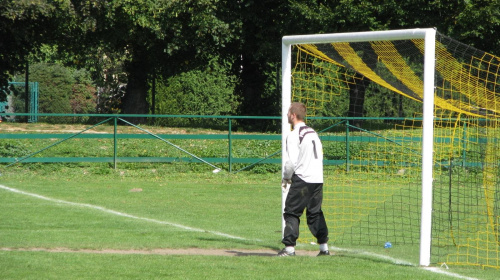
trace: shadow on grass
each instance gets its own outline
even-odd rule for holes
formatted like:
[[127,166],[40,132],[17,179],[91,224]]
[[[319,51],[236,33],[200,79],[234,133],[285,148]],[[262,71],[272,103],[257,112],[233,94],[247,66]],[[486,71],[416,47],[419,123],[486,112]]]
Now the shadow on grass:
[[251,256],[260,256],[269,257],[273,257],[277,255],[277,251],[276,253],[266,252],[252,251],[254,252],[245,252],[234,250],[229,250],[225,252],[229,253],[234,254],[234,256],[240,257]]
[[280,249],[278,246],[259,244],[260,242],[257,240],[243,240],[233,239],[230,241],[226,238],[211,238],[199,238],[197,239],[203,242],[218,242],[246,245],[252,245],[261,247],[263,249],[243,249],[239,250],[237,249],[227,250],[226,253],[234,254],[234,256],[276,256],[276,255]]

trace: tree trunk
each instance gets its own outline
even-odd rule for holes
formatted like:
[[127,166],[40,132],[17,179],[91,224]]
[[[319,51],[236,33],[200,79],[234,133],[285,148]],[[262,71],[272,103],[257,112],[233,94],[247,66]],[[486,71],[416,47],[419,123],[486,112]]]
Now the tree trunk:
[[[349,94],[349,106],[348,117],[364,117],[364,105],[366,88],[370,83],[368,79],[364,78],[362,80],[358,80],[354,85],[350,87]],[[363,120],[355,120],[355,126],[361,126]]]
[[[128,81],[126,90],[122,105],[122,112],[125,114],[149,114],[149,106],[147,101],[148,85],[148,75],[149,69],[146,62],[147,58],[136,53],[133,57],[132,61],[126,65],[126,70],[128,74]],[[132,117],[125,119],[135,124],[144,123],[147,119],[143,117]]]
[[243,60],[241,74],[241,82],[243,98],[243,105],[241,109],[243,115],[250,115],[254,114],[259,115],[265,107],[265,104],[262,103],[262,89],[263,79],[261,73],[253,60],[249,59],[250,56],[243,55]]

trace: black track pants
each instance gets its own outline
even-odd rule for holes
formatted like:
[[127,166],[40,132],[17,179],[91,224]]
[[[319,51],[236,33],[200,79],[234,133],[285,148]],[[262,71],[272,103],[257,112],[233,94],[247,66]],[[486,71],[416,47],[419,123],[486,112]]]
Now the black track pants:
[[299,235],[300,218],[305,208],[308,226],[311,232],[316,238],[318,244],[327,243],[328,239],[328,230],[323,213],[321,209],[323,194],[323,183],[306,183],[294,174],[292,178],[292,182],[286,199],[284,211],[285,228],[282,243],[288,246],[295,246]]

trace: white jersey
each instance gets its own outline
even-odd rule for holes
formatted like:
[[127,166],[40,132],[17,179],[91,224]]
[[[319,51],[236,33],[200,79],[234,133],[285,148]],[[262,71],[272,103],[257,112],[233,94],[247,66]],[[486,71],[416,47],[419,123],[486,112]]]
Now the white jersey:
[[283,179],[290,179],[294,173],[305,182],[310,183],[323,183],[323,153],[322,144],[316,132],[311,128],[301,122],[296,124],[293,131],[288,135],[286,141],[285,166],[283,170]]

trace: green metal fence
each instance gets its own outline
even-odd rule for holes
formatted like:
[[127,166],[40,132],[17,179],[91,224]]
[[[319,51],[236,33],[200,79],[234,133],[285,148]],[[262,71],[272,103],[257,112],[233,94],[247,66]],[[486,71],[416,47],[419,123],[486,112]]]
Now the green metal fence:
[[[26,115],[28,118],[28,122],[32,123],[36,123],[38,120],[38,115],[39,107],[38,109],[39,101],[38,99],[39,95],[39,86],[38,82],[28,82],[28,90],[27,88],[28,96],[23,97],[26,98],[25,103],[29,106],[25,109],[28,111]],[[26,87],[26,82],[9,82],[8,85],[15,87]],[[8,113],[4,109],[3,111],[1,107],[10,106],[7,102],[2,102],[6,104],[3,105],[0,103],[0,112]],[[10,117],[16,114],[9,114],[4,116]],[[7,95],[11,95],[11,93],[7,91]]]
[[[75,133],[10,133],[2,132],[0,126],[0,139],[26,139],[35,141],[39,139],[58,139],[58,141],[30,154],[13,157],[0,157],[0,163],[7,163],[6,167],[21,163],[91,162],[103,162],[112,163],[116,169],[117,163],[124,162],[174,162],[178,161],[189,162],[201,162],[216,168],[215,163],[223,163],[228,165],[229,172],[233,172],[233,164],[246,164],[246,166],[238,171],[263,163],[281,164],[281,150],[275,152],[264,158],[235,158],[232,151],[234,140],[271,140],[281,141],[281,134],[233,134],[232,127],[233,121],[238,119],[257,120],[279,120],[281,117],[264,117],[250,116],[246,117],[236,116],[209,116],[187,115],[123,115],[101,114],[47,114],[41,113],[36,116],[54,118],[63,117],[104,118],[106,119]],[[156,134],[128,121],[127,118],[191,118],[226,119],[228,124],[227,131],[217,134]],[[36,157],[35,156],[70,139],[113,139],[113,157]],[[119,151],[117,142],[126,139],[157,139],[181,151],[186,157],[122,157],[118,156]],[[179,145],[173,144],[172,140],[194,140],[224,140],[228,142],[227,151],[227,157],[201,157],[190,152]],[[114,133],[86,133],[86,132],[106,123],[113,123]],[[121,134],[117,132],[118,123],[126,124],[137,129],[138,133]],[[9,115],[18,116],[24,116],[33,114],[18,113]]]
[[[5,163],[7,167],[20,163],[36,162],[41,163],[72,162],[95,162],[112,163],[115,168],[119,162],[151,162],[160,163],[181,161],[186,162],[200,162],[211,166],[216,169],[220,169],[215,164],[221,163],[227,166],[228,172],[236,172],[250,168],[258,164],[281,164],[281,145],[273,150],[268,151],[264,157],[243,157],[234,155],[233,142],[237,140],[274,141],[281,143],[281,133],[233,133],[233,122],[244,119],[253,121],[272,120],[280,121],[282,117],[234,116],[206,116],[184,115],[125,115],[103,114],[45,114],[39,113],[38,117],[56,118],[60,117],[87,118],[91,117],[104,119],[76,133],[12,133],[4,131],[0,128],[0,140],[5,139],[31,140],[35,141],[43,139],[57,139],[57,141],[32,153],[10,157],[0,157],[0,163]],[[391,141],[396,145],[410,141],[419,143],[420,139],[393,138],[389,139],[378,133],[352,125],[355,121],[365,121],[376,120],[373,118],[337,118],[315,117],[308,121],[329,121],[329,125],[322,124],[323,128],[318,130],[325,147],[332,143],[341,143],[340,153],[342,158],[333,158],[326,156],[324,161],[325,165],[344,165],[347,172],[351,164],[364,164],[351,159],[351,150],[354,144],[362,145],[379,141]],[[190,118],[223,119],[227,121],[227,130],[220,131],[216,134],[156,134],[128,121],[127,118],[161,118]],[[36,156],[43,152],[70,139],[108,139],[112,139],[113,155],[106,157],[58,157],[52,156],[44,157]],[[119,156],[118,142],[127,139],[156,139],[176,149],[182,153],[184,157],[152,156]],[[190,152],[183,146],[173,143],[174,140],[216,140],[227,141],[227,154],[214,157],[199,156]],[[88,131],[107,123],[113,124],[113,133],[89,133]],[[118,123],[125,124],[134,128],[141,133],[118,133]],[[390,121],[395,122],[408,120],[404,119],[389,118],[385,119],[376,118],[377,121]],[[434,141],[463,141],[463,139],[442,138]],[[466,162],[465,149],[464,147],[463,165],[472,164]],[[364,136],[360,136],[353,133],[363,131]],[[232,170],[235,164],[239,166],[239,170]],[[13,115],[24,116],[29,114],[18,113]],[[338,133],[327,133],[335,129]],[[409,153],[418,153],[420,152],[408,150]],[[383,166],[383,161],[375,163]]]

